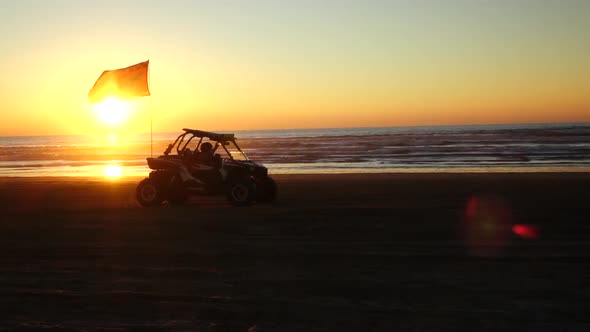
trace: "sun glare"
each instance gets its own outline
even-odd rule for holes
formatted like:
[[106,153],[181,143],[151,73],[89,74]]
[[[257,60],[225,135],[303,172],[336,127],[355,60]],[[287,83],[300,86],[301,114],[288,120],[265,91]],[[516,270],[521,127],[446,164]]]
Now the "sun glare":
[[118,145],[119,141],[119,136],[115,133],[111,133],[107,135],[107,140],[110,145]]
[[122,176],[123,172],[122,167],[118,165],[109,165],[105,167],[104,166],[103,172],[105,177],[110,178],[119,178]]
[[109,98],[102,102],[93,106],[93,110],[96,116],[98,121],[104,124],[111,126],[115,126],[120,125],[126,122],[128,118],[130,109],[129,105],[126,101],[118,100],[113,98]]

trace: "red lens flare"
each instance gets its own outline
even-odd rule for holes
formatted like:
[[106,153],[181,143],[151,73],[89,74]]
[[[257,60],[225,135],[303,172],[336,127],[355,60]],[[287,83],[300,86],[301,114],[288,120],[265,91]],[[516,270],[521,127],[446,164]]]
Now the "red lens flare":
[[474,218],[476,214],[478,205],[478,198],[474,196],[469,200],[467,205],[465,214],[468,219]]
[[512,229],[513,233],[523,238],[528,239],[534,239],[538,237],[539,236],[539,232],[537,228],[536,227],[531,225],[517,224],[512,227]]
[[500,197],[471,196],[466,203],[464,213],[464,218],[461,230],[465,244],[470,254],[478,256],[495,256],[500,255],[504,248],[508,243],[510,235],[511,219],[510,209]]

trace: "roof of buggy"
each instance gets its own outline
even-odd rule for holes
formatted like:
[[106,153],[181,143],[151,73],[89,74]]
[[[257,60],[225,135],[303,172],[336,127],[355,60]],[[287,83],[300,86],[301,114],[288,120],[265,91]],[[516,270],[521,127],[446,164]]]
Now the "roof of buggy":
[[222,133],[216,133],[198,130],[193,129],[183,128],[183,131],[194,135],[198,137],[203,137],[208,138],[215,141],[226,141],[235,139],[234,134]]

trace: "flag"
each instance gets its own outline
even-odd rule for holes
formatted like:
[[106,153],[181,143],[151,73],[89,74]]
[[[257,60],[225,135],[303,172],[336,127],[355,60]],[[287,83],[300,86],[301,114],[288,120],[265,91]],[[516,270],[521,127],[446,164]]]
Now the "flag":
[[102,73],[88,94],[89,103],[98,103],[109,97],[116,97],[120,99],[131,99],[150,95],[147,77],[148,73],[149,60],[125,68],[113,70],[107,70]]

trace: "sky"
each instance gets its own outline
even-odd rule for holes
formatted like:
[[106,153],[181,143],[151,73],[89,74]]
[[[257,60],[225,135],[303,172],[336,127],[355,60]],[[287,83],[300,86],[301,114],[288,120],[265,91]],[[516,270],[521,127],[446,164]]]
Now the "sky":
[[118,125],[117,131],[149,132],[150,102],[154,131],[178,131],[184,127],[214,130],[393,126],[565,122],[590,122],[590,1],[509,0],[503,1],[466,0],[358,1],[341,0],[257,1],[84,1],[0,0],[0,136],[77,134],[114,129],[99,121],[87,98],[88,91],[104,70],[126,67],[150,59],[150,96],[129,102],[127,121]]

